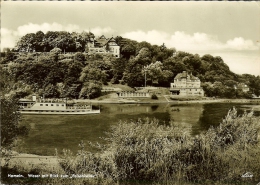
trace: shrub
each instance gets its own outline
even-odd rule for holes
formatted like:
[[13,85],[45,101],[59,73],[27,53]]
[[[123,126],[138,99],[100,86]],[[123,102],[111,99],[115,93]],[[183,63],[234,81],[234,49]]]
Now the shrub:
[[87,59],[85,59],[85,55],[83,53],[79,52],[77,52],[74,57],[75,62],[76,61],[83,62]]
[[158,99],[158,98],[156,94],[152,94],[151,99]]
[[61,49],[56,47],[56,48],[53,49],[49,52],[53,53],[58,54],[62,53],[62,50]]

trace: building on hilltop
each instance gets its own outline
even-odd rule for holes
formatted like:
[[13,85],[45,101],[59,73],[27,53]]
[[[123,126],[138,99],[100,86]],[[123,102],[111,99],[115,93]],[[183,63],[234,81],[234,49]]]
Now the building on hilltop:
[[186,71],[181,72],[183,73],[178,73],[174,79],[174,83],[171,83],[170,92],[174,95],[180,95],[189,96],[187,95],[196,96],[194,95],[200,96],[204,96],[204,92],[202,86],[201,88],[201,83],[199,78],[187,73]]
[[105,38],[105,37],[103,34],[102,36],[96,39],[95,38],[91,38],[87,44],[88,50],[89,53],[92,54],[97,53],[102,54],[109,53],[118,58],[120,57],[120,46],[118,45],[113,37],[109,38]]

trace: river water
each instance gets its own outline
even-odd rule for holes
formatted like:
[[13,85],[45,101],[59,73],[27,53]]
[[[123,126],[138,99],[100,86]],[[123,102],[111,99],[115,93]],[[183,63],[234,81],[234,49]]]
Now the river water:
[[177,124],[183,124],[192,127],[191,135],[195,135],[206,130],[211,126],[217,126],[226,115],[229,110],[234,107],[238,108],[238,113],[241,114],[245,111],[249,111],[253,108],[255,116],[260,116],[260,104],[245,104],[223,103],[213,103],[209,104],[186,104],[182,105],[160,104],[105,104],[101,106],[101,114],[95,115],[23,115],[22,122],[30,126],[30,131],[28,136],[21,139],[16,149],[20,152],[44,155],[54,155],[56,149],[60,152],[64,149],[68,149],[75,153],[79,150],[78,144],[83,140],[86,145],[86,149],[95,153],[96,150],[87,145],[88,141],[95,143],[97,142],[102,143],[106,142],[101,137],[106,137],[105,132],[109,131],[110,127],[119,123],[119,121],[131,121],[148,118],[155,118],[159,120],[161,124],[166,124],[171,121]]

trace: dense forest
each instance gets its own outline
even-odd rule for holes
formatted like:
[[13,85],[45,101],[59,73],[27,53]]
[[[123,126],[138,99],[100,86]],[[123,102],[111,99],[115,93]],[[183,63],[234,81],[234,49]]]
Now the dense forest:
[[[79,33],[72,33],[61,31],[50,31],[45,34],[39,30],[37,33],[30,33],[20,38],[15,48],[11,49],[5,49],[1,54],[1,80],[0,82],[2,93],[16,94],[19,98],[35,93],[41,96],[52,98],[68,97],[73,98],[95,98],[101,95],[102,86],[109,83],[116,84],[123,84],[133,87],[139,87],[144,86],[144,73],[146,73],[147,79],[147,85],[165,87],[169,87],[175,76],[182,71],[187,71],[198,77],[201,81],[206,96],[210,97],[243,98],[249,98],[253,94],[260,95],[260,76],[256,76],[249,74],[240,75],[233,73],[225,63],[220,56],[212,56],[208,54],[203,56],[196,54],[192,54],[182,51],[177,51],[173,48],[168,48],[163,44],[160,46],[151,44],[147,42],[137,42],[126,38],[116,37],[115,39],[120,48],[120,58],[116,58],[109,54],[92,54],[88,53],[87,43],[95,38],[94,34],[85,32]],[[241,83],[246,84],[251,90],[246,93],[238,88]]]

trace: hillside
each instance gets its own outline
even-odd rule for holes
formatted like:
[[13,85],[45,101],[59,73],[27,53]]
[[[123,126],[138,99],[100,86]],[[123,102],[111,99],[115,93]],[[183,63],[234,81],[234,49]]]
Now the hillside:
[[[37,32],[36,34],[32,33],[23,36],[17,43],[16,47],[1,53],[1,86],[4,93],[16,94],[20,98],[35,93],[41,96],[52,98],[68,97],[75,98],[95,98],[101,95],[102,86],[109,83],[127,85],[131,87],[140,87],[144,86],[144,76],[146,72],[147,81],[146,84],[153,86],[169,87],[175,76],[182,71],[186,71],[200,78],[204,90],[206,95],[210,96],[232,98],[249,98],[253,93],[260,96],[260,77],[248,74],[240,75],[233,73],[225,63],[220,56],[191,54],[183,51],[177,51],[173,48],[168,48],[163,44],[160,46],[151,44],[147,42],[137,42],[126,38],[118,37],[114,39],[116,44],[120,46],[120,58],[116,58],[112,55],[108,53],[102,54],[88,52],[88,42],[92,42],[95,37],[93,33],[46,32],[48,33]],[[245,93],[238,88],[241,84],[245,84],[250,88],[249,92]]]

